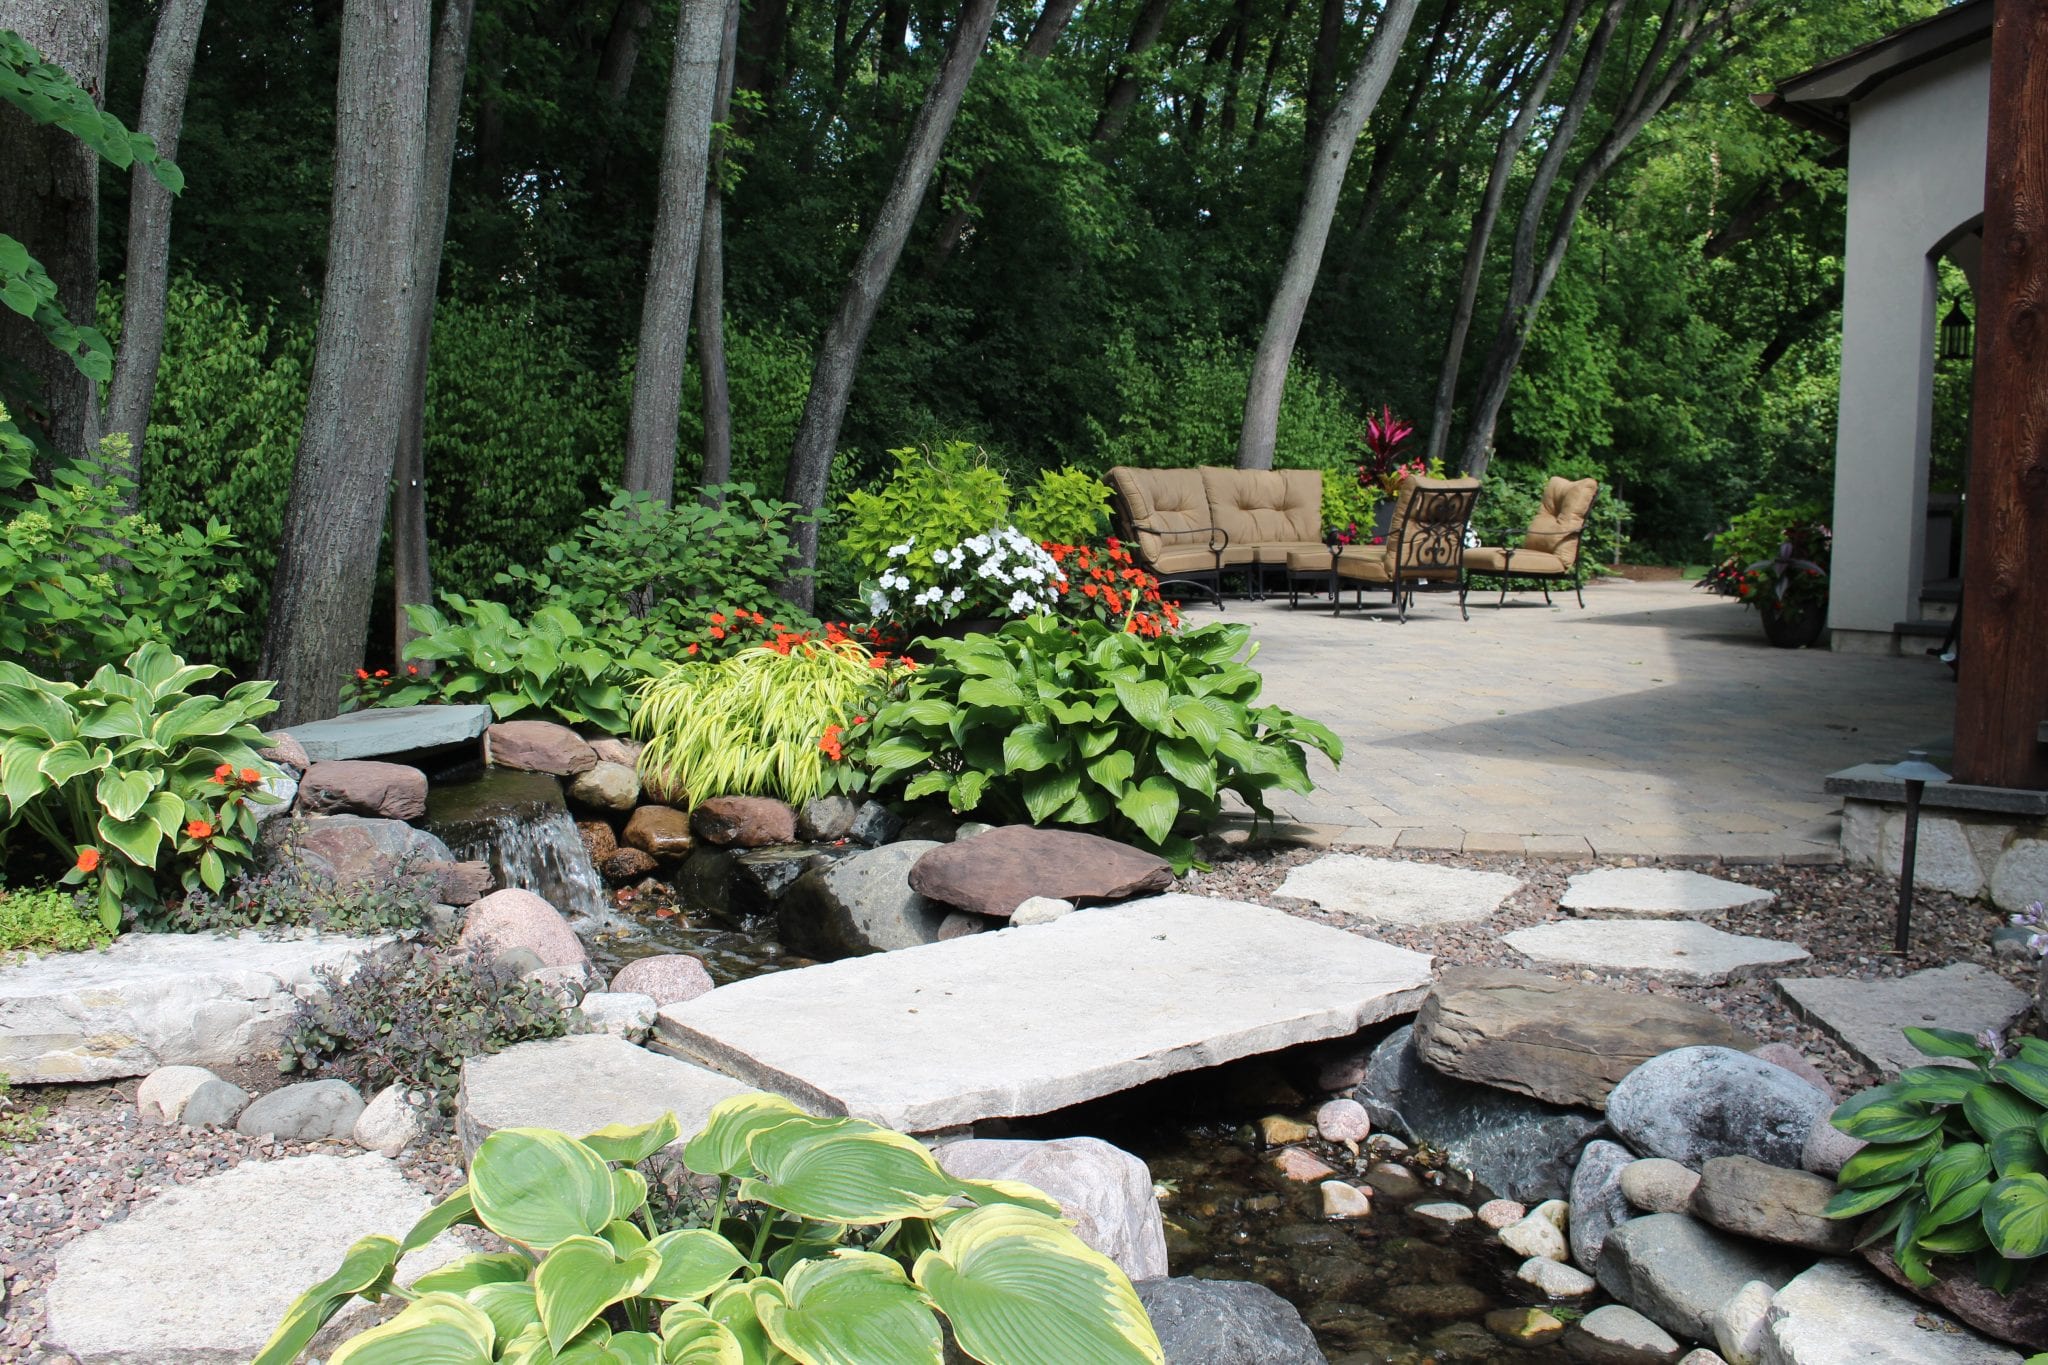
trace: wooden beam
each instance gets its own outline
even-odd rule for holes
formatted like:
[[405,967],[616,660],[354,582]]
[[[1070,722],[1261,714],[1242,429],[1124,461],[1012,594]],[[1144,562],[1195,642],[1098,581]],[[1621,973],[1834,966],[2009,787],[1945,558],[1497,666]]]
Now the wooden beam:
[[2048,716],[2048,5],[2031,0],[1995,0],[1983,252],[1979,281],[1976,373],[1956,731],[1956,778],[1977,785],[2048,790],[2048,751],[2040,743],[2039,726]]

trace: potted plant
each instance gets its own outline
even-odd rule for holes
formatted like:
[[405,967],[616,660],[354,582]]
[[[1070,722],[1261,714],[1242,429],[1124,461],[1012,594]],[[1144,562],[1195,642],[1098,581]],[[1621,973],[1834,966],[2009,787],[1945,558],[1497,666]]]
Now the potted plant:
[[1405,478],[1426,473],[1422,461],[1402,461],[1401,452],[1413,436],[1415,429],[1412,424],[1392,414],[1390,406],[1384,405],[1378,417],[1369,416],[1359,441],[1365,449],[1366,459],[1357,466],[1358,484],[1373,494],[1373,536],[1384,537],[1390,526],[1394,501]]
[[[1826,625],[1832,533],[1814,512],[1801,511],[1788,514],[1762,499],[1727,532],[1715,540],[1725,557],[1701,580],[1699,587],[1716,594],[1734,597],[1757,609],[1770,644],[1782,648],[1802,648],[1816,643]],[[1756,558],[1759,518],[1778,523],[1765,545],[1775,544],[1775,551]]]

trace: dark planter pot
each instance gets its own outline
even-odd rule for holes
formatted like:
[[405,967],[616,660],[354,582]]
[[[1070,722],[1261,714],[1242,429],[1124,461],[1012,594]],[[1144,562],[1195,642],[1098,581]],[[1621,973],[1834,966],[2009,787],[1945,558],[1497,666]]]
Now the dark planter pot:
[[1393,498],[1383,498],[1375,505],[1372,534],[1376,540],[1383,540],[1391,530],[1395,507]]
[[1788,610],[1760,612],[1766,637],[1772,645],[1781,648],[1802,648],[1814,645],[1826,627],[1826,607],[1824,603],[1802,605]]

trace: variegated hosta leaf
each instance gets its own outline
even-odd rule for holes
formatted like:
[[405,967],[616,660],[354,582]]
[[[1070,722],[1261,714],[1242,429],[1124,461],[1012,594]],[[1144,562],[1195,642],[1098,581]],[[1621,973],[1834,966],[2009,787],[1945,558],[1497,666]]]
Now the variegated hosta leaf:
[[660,1260],[660,1271],[642,1292],[647,1297],[666,1301],[703,1299],[727,1281],[747,1263],[745,1257],[723,1237],[704,1229],[685,1229],[662,1234],[647,1245]]
[[748,1152],[761,1177],[742,1181],[740,1197],[813,1219],[852,1225],[876,1225],[901,1219],[926,1217],[943,1210],[958,1191],[958,1182],[941,1170],[923,1145],[904,1135],[859,1120],[841,1119],[788,1122],[754,1136]]
[[807,1117],[802,1109],[780,1096],[761,1093],[736,1096],[720,1103],[710,1113],[703,1128],[686,1143],[682,1157],[687,1168],[702,1175],[752,1175],[756,1173],[747,1156],[747,1143],[756,1133],[794,1119]]
[[534,1276],[537,1305],[550,1342],[559,1352],[611,1305],[640,1294],[661,1270],[658,1256],[647,1248],[621,1260],[609,1245],[596,1237],[573,1236],[557,1244],[542,1261]]
[[811,1365],[941,1365],[942,1337],[939,1324],[923,1294],[888,1257],[864,1251],[842,1251],[830,1258],[806,1261],[792,1268],[783,1285],[784,1299],[762,1299],[756,1308],[770,1339],[791,1355]]
[[499,1342],[511,1343],[529,1328],[539,1329],[540,1320],[535,1289],[529,1282],[523,1280],[516,1283],[484,1283],[471,1289],[463,1296],[492,1320]]
[[758,1279],[744,1283],[736,1283],[721,1290],[712,1297],[707,1306],[712,1318],[728,1329],[740,1348],[745,1365],[782,1365],[793,1359],[771,1340],[760,1320],[760,1308],[765,1303],[782,1301],[784,1296],[780,1285],[773,1281]]
[[660,1323],[664,1346],[663,1357],[664,1365],[749,1365],[738,1339],[728,1328],[696,1304],[675,1304],[663,1314]]
[[559,1132],[532,1128],[507,1128],[487,1136],[472,1163],[470,1193],[477,1213],[488,1228],[515,1242],[544,1251],[571,1237],[591,1237],[613,1219],[614,1187],[611,1168],[591,1149]]
[[408,1287],[419,1293],[442,1291],[465,1295],[472,1289],[485,1284],[524,1282],[534,1270],[534,1262],[518,1252],[477,1254],[461,1257],[418,1277]]
[[462,1298],[445,1292],[423,1295],[391,1320],[355,1336],[332,1354],[327,1365],[491,1365],[494,1358],[495,1329],[489,1316]]
[[637,1125],[612,1124],[582,1138],[583,1143],[605,1160],[614,1162],[637,1163],[652,1155],[680,1137],[680,1127],[675,1114],[670,1112],[649,1123]]
[[330,1276],[303,1292],[293,1303],[270,1339],[254,1359],[253,1365],[290,1365],[341,1307],[358,1294],[379,1290],[388,1284],[401,1253],[399,1242],[389,1236],[373,1235],[356,1241],[345,1254],[341,1266]]

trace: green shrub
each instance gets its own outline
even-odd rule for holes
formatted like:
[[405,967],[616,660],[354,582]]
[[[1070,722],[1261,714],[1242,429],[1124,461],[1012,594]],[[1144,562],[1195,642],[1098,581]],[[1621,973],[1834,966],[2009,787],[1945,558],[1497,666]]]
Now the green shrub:
[[[932,551],[954,546],[971,536],[985,533],[1008,521],[1010,489],[1003,475],[989,464],[985,452],[965,442],[949,441],[932,447],[892,449],[896,471],[874,491],[854,491],[845,499],[839,524],[842,545],[865,578],[878,581],[884,573],[907,569],[915,579],[933,570]],[[907,560],[892,559],[890,549],[901,544],[911,545]]]
[[375,951],[350,968],[321,968],[317,972],[325,993],[299,1003],[281,1046],[279,1067],[284,1073],[326,1071],[345,1078],[367,1095],[394,1084],[436,1095],[442,1111],[452,1113],[463,1059],[493,1054],[520,1042],[564,1036],[569,1030],[569,1015],[543,986],[468,950],[443,951],[424,939],[408,939]]
[[2016,1057],[2004,1058],[1963,1032],[1915,1027],[1903,1030],[1909,1042],[1929,1057],[1961,1060],[1963,1066],[1929,1065],[1906,1069],[1895,1080],[1850,1098],[1831,1115],[1832,1126],[1868,1144],[1843,1166],[1825,1212],[1832,1218],[1868,1217],[1863,1244],[1891,1237],[1893,1259],[1911,1282],[1927,1286],[1937,1277],[1933,1262],[1942,1257],[1973,1257],[1980,1282],[2002,1293],[2010,1290],[2023,1263],[2048,1255],[2048,1040],[2021,1039]]
[[997,634],[934,642],[938,660],[914,674],[904,697],[876,713],[861,756],[878,790],[901,784],[907,800],[943,793],[957,813],[985,812],[985,818],[1083,826],[1160,851],[1182,872],[1196,863],[1193,842],[1175,827],[1215,821],[1226,790],[1265,814],[1264,792],[1276,787],[1305,794],[1312,789],[1303,746],[1341,760],[1342,742],[1327,728],[1276,706],[1255,706],[1261,675],[1237,657],[1249,644],[1249,626],[1224,624],[1148,639],[1088,618],[1075,623],[1037,615],[1007,624]]
[[80,951],[102,947],[111,942],[114,934],[91,913],[91,908],[77,892],[55,887],[17,888],[0,892],[0,961],[9,953],[26,951],[36,953]]
[[1091,473],[1070,469],[1045,469],[1016,502],[1012,519],[1016,526],[1035,541],[1059,545],[1082,545],[1097,541],[1109,530],[1108,503],[1111,495],[1107,485]]
[[417,1279],[397,1316],[356,1336],[329,1356],[330,1365],[369,1365],[381,1361],[573,1361],[942,1365],[945,1323],[966,1358],[987,1365],[1163,1365],[1163,1351],[1132,1285],[1115,1263],[1082,1243],[1047,1196],[1018,1182],[977,1182],[948,1176],[917,1141],[856,1118],[813,1118],[777,1096],[755,1094],[724,1100],[683,1148],[681,1179],[717,1188],[700,1213],[664,1227],[649,1193],[673,1168],[654,1159],[681,1131],[673,1115],[640,1127],[612,1126],[579,1140],[554,1131],[513,1127],[489,1135],[476,1153],[468,1183],[426,1215],[404,1239],[372,1235],[353,1244],[337,1272],[298,1298],[253,1365],[290,1365],[343,1304],[388,1290],[401,1257],[457,1223],[484,1226],[514,1250],[468,1255]]

